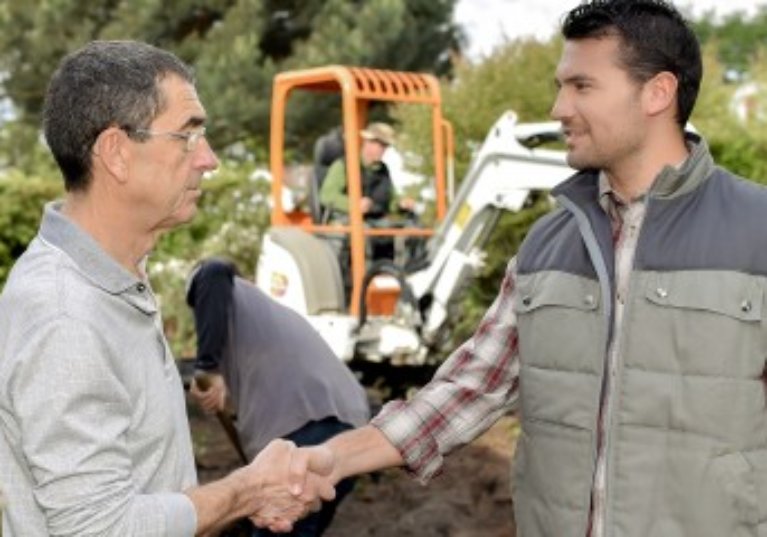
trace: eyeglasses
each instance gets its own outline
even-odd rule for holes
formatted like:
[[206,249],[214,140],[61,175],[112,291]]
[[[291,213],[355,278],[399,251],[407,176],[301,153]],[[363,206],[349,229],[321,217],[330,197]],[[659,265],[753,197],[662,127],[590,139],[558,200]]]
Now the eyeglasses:
[[140,141],[144,141],[148,138],[162,136],[184,141],[184,152],[190,152],[194,151],[201,138],[205,137],[206,133],[206,129],[204,126],[186,131],[168,131],[158,132],[145,129],[123,129],[130,134],[134,134],[138,136]]

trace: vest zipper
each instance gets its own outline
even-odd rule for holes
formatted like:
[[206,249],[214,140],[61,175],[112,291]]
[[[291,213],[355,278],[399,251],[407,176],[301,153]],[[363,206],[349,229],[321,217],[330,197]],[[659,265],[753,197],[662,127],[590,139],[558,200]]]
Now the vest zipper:
[[[563,195],[555,197],[558,203],[573,214],[597,275],[600,286],[605,325],[604,330],[604,354],[601,381],[603,387],[608,373],[610,335],[612,328],[613,305],[612,296],[612,288],[605,260],[590,222],[584,211]],[[596,475],[598,452],[598,434],[595,433],[592,443],[592,478],[588,488],[588,496],[586,504],[591,506],[592,496]],[[601,405],[602,389],[597,395],[597,420],[599,419],[599,409]],[[598,433],[599,425],[597,421],[595,431]],[[584,535],[588,528],[584,527],[583,531]],[[605,519],[606,517],[606,503],[605,505]],[[607,431],[604,438],[607,440]]]
[[620,329],[620,333],[613,334],[615,361],[615,383],[610,385],[611,390],[608,392],[605,409],[607,413],[605,421],[606,426],[605,437],[605,490],[604,513],[604,526],[603,537],[609,537],[608,533],[609,523],[612,518],[611,503],[609,489],[612,480],[611,461],[608,449],[612,451],[611,435],[614,429],[613,422],[615,414],[614,409],[617,405],[616,400],[620,395],[617,389],[618,381],[622,372],[624,361],[623,351],[627,324],[630,316],[630,306],[632,302],[635,289],[636,259],[644,226],[649,209],[650,200],[649,194],[645,201],[644,212],[638,230],[626,288],[625,298]]

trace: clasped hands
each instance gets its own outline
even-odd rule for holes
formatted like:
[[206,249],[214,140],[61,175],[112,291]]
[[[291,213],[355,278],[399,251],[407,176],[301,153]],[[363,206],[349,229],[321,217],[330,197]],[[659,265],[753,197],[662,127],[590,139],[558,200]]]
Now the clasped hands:
[[[312,511],[318,510],[322,500],[332,500],[335,496],[334,484],[339,480],[333,476],[335,461],[331,450],[323,445],[309,448],[298,448],[292,442],[276,439],[266,446],[249,465],[238,471],[242,478],[244,495],[240,498],[238,511],[246,514],[256,526],[269,528],[272,532],[286,532],[291,530],[294,522]],[[205,374],[194,378],[190,393],[207,413],[222,412],[226,405],[227,389],[221,374]],[[204,380],[204,388],[199,385],[200,379]]]
[[335,496],[335,484],[338,480],[334,473],[336,462],[332,451],[325,446],[316,446],[308,448],[298,448],[291,442],[279,439],[271,442],[244,470],[250,472],[250,477],[258,481],[260,485],[255,507],[249,517],[256,526],[269,528],[272,532],[286,532],[291,531],[293,523],[310,512],[319,510],[322,501],[332,500]]

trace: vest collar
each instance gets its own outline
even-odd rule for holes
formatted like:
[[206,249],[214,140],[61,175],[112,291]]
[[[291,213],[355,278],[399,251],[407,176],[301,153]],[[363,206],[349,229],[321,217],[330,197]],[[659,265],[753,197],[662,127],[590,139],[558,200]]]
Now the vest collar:
[[679,168],[669,165],[665,166],[656,178],[650,190],[649,195],[654,198],[669,199],[691,192],[700,186],[711,174],[715,167],[706,142],[703,138],[696,134],[686,133],[687,143],[691,149],[690,156]]

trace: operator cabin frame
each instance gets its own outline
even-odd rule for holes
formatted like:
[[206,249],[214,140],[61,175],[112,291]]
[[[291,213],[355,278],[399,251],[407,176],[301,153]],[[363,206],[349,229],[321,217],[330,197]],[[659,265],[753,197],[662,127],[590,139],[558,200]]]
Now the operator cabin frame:
[[[360,153],[361,141],[360,132],[367,123],[369,106],[373,102],[422,104],[431,107],[434,166],[434,182],[436,197],[436,218],[439,223],[443,220],[447,210],[445,178],[447,172],[452,173],[452,127],[442,116],[440,87],[437,80],[433,75],[339,66],[331,66],[281,73],[275,77],[273,85],[270,142],[270,165],[272,177],[272,197],[274,204],[271,221],[273,226],[297,226],[311,233],[336,233],[350,236],[352,286],[350,314],[359,315],[361,289],[365,272],[365,241],[368,236],[431,236],[434,229],[412,228],[366,228],[360,206],[361,195]],[[292,91],[299,90],[341,93],[349,210],[349,225],[322,225],[313,221],[309,213],[298,210],[286,212],[282,205],[285,167],[284,154],[286,105]]]

